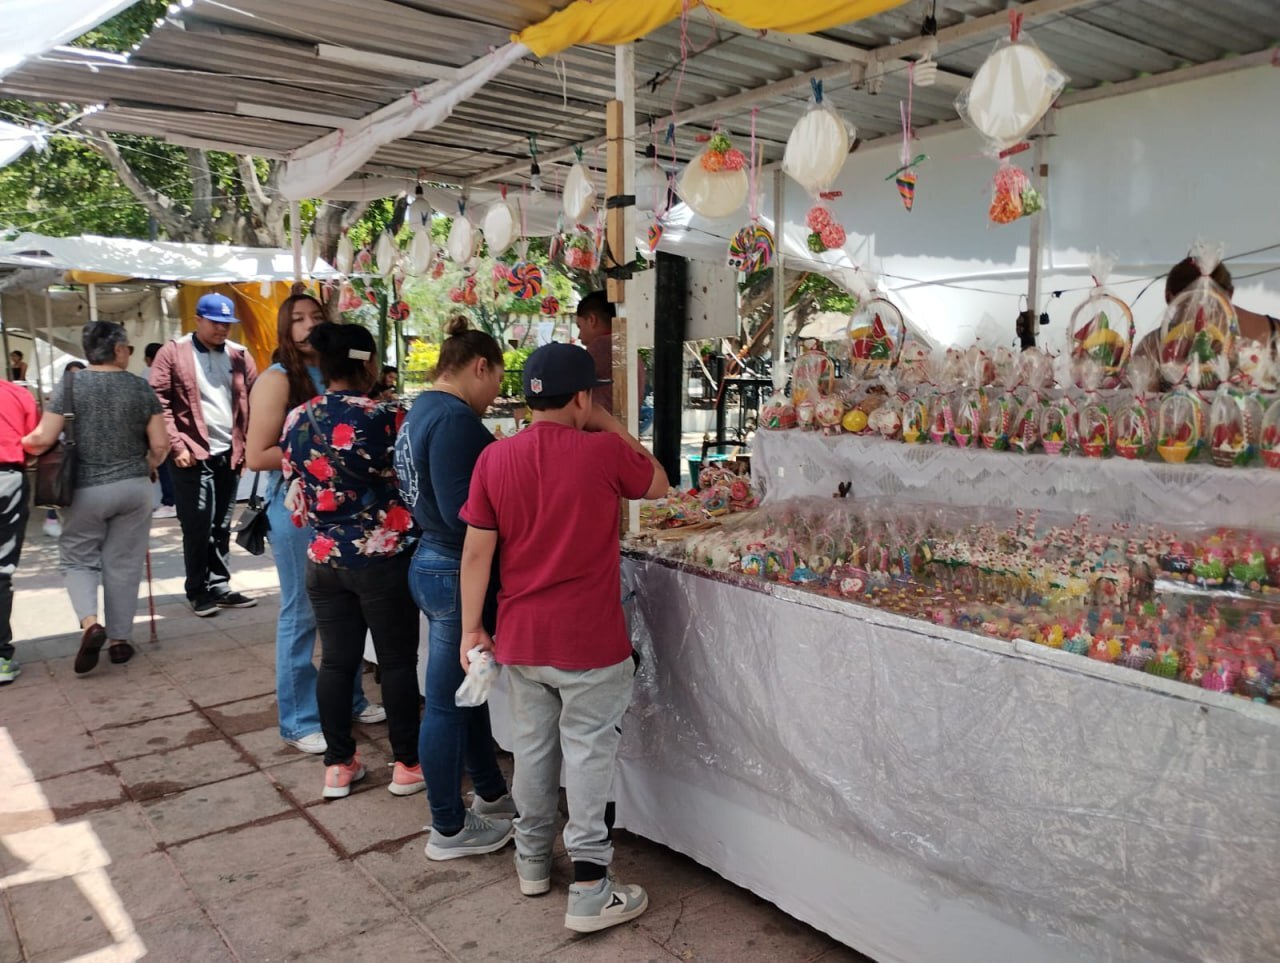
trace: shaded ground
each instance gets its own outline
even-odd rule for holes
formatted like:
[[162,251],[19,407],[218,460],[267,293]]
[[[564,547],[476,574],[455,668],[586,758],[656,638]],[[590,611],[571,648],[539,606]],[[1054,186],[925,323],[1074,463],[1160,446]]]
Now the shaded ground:
[[519,895],[509,849],[491,856],[430,864],[423,855],[426,797],[391,797],[385,725],[356,728],[369,776],[348,800],[321,802],[322,763],[285,747],[278,737],[273,693],[275,574],[270,562],[234,550],[235,587],[263,599],[257,608],[197,620],[181,601],[181,554],[176,522],[156,522],[152,538],[158,641],[150,643],[145,584],[134,640],[140,654],[123,668],[103,660],[90,676],[75,677],[71,662],[80,637],[58,576],[54,543],[42,537],[35,521],[17,579],[14,627],[24,674],[0,695],[0,963],[73,959],[214,961],[221,960],[584,960],[827,961],[864,959],[684,857],[629,834],[618,834],[618,876],[647,886],[652,908],[634,923],[582,938],[561,926],[570,867],[561,850],[551,895],[533,899]]

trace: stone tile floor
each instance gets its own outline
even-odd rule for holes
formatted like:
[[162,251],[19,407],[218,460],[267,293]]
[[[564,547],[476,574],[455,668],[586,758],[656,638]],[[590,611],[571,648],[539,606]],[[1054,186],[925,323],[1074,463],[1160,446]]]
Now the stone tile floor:
[[134,637],[139,653],[126,667],[103,661],[89,676],[76,677],[71,666],[80,636],[56,570],[56,549],[34,518],[15,586],[14,628],[24,673],[0,694],[0,961],[177,960],[515,960],[856,961],[864,958],[683,856],[622,831],[615,866],[621,878],[647,886],[652,907],[636,922],[583,938],[561,926],[569,864],[561,851],[551,896],[524,899],[515,884],[510,849],[490,856],[430,864],[423,855],[426,796],[394,798],[385,789],[390,773],[384,726],[356,727],[370,775],[350,798],[321,802],[322,763],[285,747],[277,734],[274,698],[275,574],[268,555],[260,560],[234,550],[235,587],[261,598],[258,607],[197,620],[182,603],[180,539],[175,521],[156,522],[151,540],[157,641],[151,642],[145,582]]

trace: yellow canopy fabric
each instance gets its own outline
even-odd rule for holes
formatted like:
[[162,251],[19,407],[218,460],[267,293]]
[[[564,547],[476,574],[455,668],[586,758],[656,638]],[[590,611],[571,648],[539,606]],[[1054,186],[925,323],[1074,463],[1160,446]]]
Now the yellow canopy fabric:
[[[551,56],[578,44],[623,44],[636,40],[681,15],[683,0],[577,0],[571,5],[512,37],[540,57]],[[727,19],[754,29],[805,34],[840,26],[902,5],[907,0],[788,0],[784,4],[773,0],[689,0],[689,7],[702,6]]]
[[272,282],[270,297],[263,298],[261,281],[238,284],[185,284],[178,290],[178,306],[181,316],[182,331],[189,332],[195,328],[195,309],[198,299],[205,294],[213,292],[224,294],[234,301],[237,316],[241,323],[238,332],[233,331],[233,339],[244,345],[250,351],[260,372],[268,366],[277,344],[277,316],[280,304],[290,295],[291,284],[286,282]]
[[65,273],[65,278],[68,283],[85,285],[92,284],[116,284],[123,283],[133,280],[133,276],[111,274],[79,270],[70,270]]

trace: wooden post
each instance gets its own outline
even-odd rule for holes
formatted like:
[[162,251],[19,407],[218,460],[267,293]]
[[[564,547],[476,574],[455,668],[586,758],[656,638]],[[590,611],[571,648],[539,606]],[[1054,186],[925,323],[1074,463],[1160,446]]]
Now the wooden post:
[[785,194],[785,176],[780,167],[773,172],[773,215],[775,240],[773,266],[773,319],[772,376],[775,391],[784,390],[787,380],[785,358],[786,333],[784,321],[786,292],[783,245],[782,240],[785,224],[784,198]]
[[[634,77],[634,47],[629,44],[615,46],[615,98],[606,105],[607,166],[606,177],[606,199],[634,195],[635,162]],[[633,435],[638,432],[639,401],[634,380],[637,358],[627,319],[625,280],[609,278],[606,283],[607,298],[617,307],[612,336],[613,356],[613,413]],[[605,267],[627,265],[635,260],[634,232],[635,218],[634,205],[608,207],[606,215],[607,250],[611,260]],[[629,509],[623,512],[622,529],[624,533],[639,531],[639,505],[629,501]]]

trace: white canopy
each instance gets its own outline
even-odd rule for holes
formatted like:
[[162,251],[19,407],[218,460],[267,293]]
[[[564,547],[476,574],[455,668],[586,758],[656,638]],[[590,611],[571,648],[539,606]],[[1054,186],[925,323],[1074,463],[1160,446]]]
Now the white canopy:
[[[182,282],[211,282],[288,281],[294,278],[292,252],[280,249],[143,241],[85,235],[73,238],[55,238],[23,233],[10,241],[0,240],[0,265],[82,271],[133,278]],[[328,264],[319,260],[309,274],[316,278],[331,278],[336,272]]]
[[55,4],[44,0],[4,0],[4,30],[0,34],[0,78],[28,58],[71,40],[90,30],[130,5],[134,0],[59,0]]

